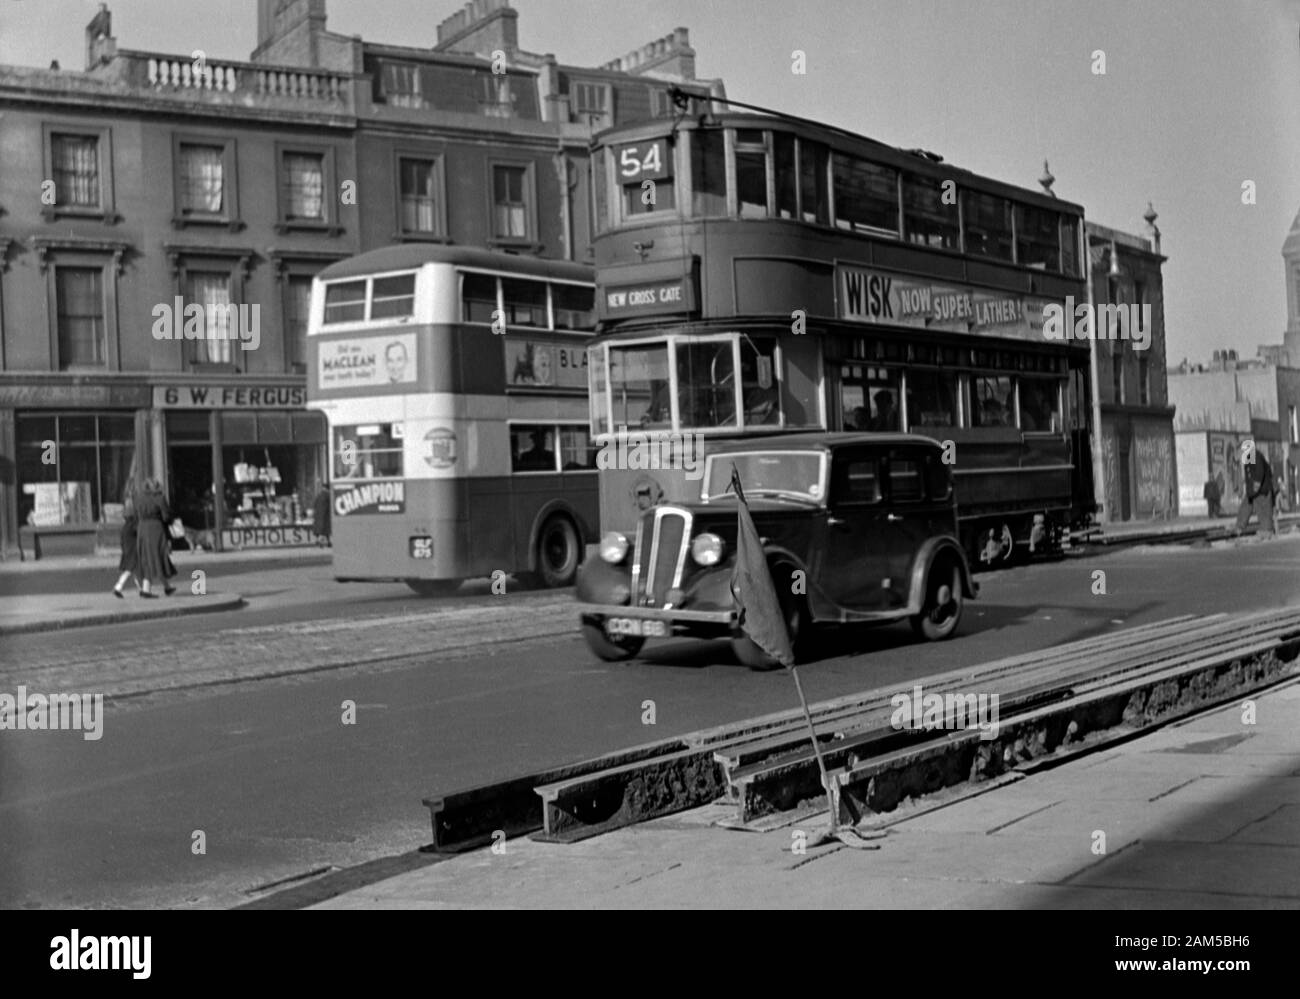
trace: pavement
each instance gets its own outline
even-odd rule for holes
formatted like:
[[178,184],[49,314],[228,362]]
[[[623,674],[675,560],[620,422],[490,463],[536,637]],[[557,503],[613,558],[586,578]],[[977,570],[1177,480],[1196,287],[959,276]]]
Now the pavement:
[[872,850],[813,844],[827,814],[764,833],[729,830],[713,825],[735,811],[719,803],[565,846],[503,837],[495,846],[442,859],[311,906],[330,909],[421,908],[714,909],[718,908],[1089,909],[1300,909],[1300,684],[1293,678],[1244,702],[1223,706],[1056,767],[998,782],[955,789],[952,798],[899,807]]

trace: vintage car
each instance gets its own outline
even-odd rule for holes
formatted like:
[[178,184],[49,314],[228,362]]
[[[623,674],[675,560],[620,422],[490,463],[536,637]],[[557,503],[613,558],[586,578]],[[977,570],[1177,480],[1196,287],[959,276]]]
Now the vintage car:
[[584,640],[599,658],[612,662],[635,657],[648,637],[729,638],[740,662],[760,670],[777,664],[741,630],[730,584],[736,551],[738,499],[729,488],[735,468],[764,549],[798,661],[808,655],[815,626],[828,623],[885,623],[908,619],[916,633],[927,640],[947,639],[958,629],[965,599],[976,596],[966,557],[958,539],[952,476],[938,444],[929,438],[901,433],[807,433],[755,439],[726,445],[705,459],[699,503],[655,505],[642,513],[634,540],[614,531],[602,538],[598,558],[588,558],[579,570],[576,589]]

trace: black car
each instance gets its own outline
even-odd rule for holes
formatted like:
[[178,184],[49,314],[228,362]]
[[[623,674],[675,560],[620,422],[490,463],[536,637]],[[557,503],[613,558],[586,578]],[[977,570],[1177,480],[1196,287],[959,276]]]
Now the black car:
[[897,433],[813,433],[761,438],[732,444],[706,457],[699,503],[655,506],[643,512],[634,540],[613,531],[601,541],[599,559],[588,559],[579,571],[576,588],[584,637],[594,654],[606,661],[635,657],[648,637],[730,638],[737,657],[752,668],[771,668],[775,663],[738,628],[738,610],[730,585],[736,550],[738,499],[728,486],[736,469],[763,546],[798,659],[806,656],[813,627],[825,623],[885,623],[906,619],[925,640],[947,639],[958,629],[965,598],[975,597],[967,559],[957,539],[957,518],[951,473],[940,446],[928,437]]

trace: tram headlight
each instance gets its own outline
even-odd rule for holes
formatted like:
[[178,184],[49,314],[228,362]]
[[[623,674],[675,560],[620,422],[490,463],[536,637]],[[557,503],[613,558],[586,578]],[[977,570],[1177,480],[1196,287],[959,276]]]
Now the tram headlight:
[[725,551],[725,542],[717,535],[709,532],[705,532],[698,535],[693,539],[691,549],[692,557],[699,565],[707,567],[715,565],[719,563]]
[[600,557],[608,563],[616,565],[623,561],[627,554],[629,545],[627,537],[618,531],[610,531],[602,539],[600,546]]

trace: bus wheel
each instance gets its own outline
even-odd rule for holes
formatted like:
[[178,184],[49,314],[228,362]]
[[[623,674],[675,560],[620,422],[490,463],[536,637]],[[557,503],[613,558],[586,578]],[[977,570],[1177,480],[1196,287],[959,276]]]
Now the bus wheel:
[[929,641],[938,641],[951,637],[959,625],[963,609],[962,577],[959,567],[951,559],[941,556],[931,568],[927,578],[926,593],[921,612],[910,619],[910,623],[917,636]]
[[431,580],[410,578],[405,580],[409,588],[417,594],[423,597],[432,597],[442,595],[448,595],[456,591],[460,584],[460,580]]
[[611,637],[606,634],[602,622],[583,621],[582,626],[583,637],[589,648],[599,659],[609,662],[624,661],[635,657],[645,643],[643,637],[622,635]]
[[581,546],[577,531],[570,519],[556,515],[545,522],[539,535],[537,557],[538,573],[545,586],[552,588],[566,587],[573,583],[581,556]]

